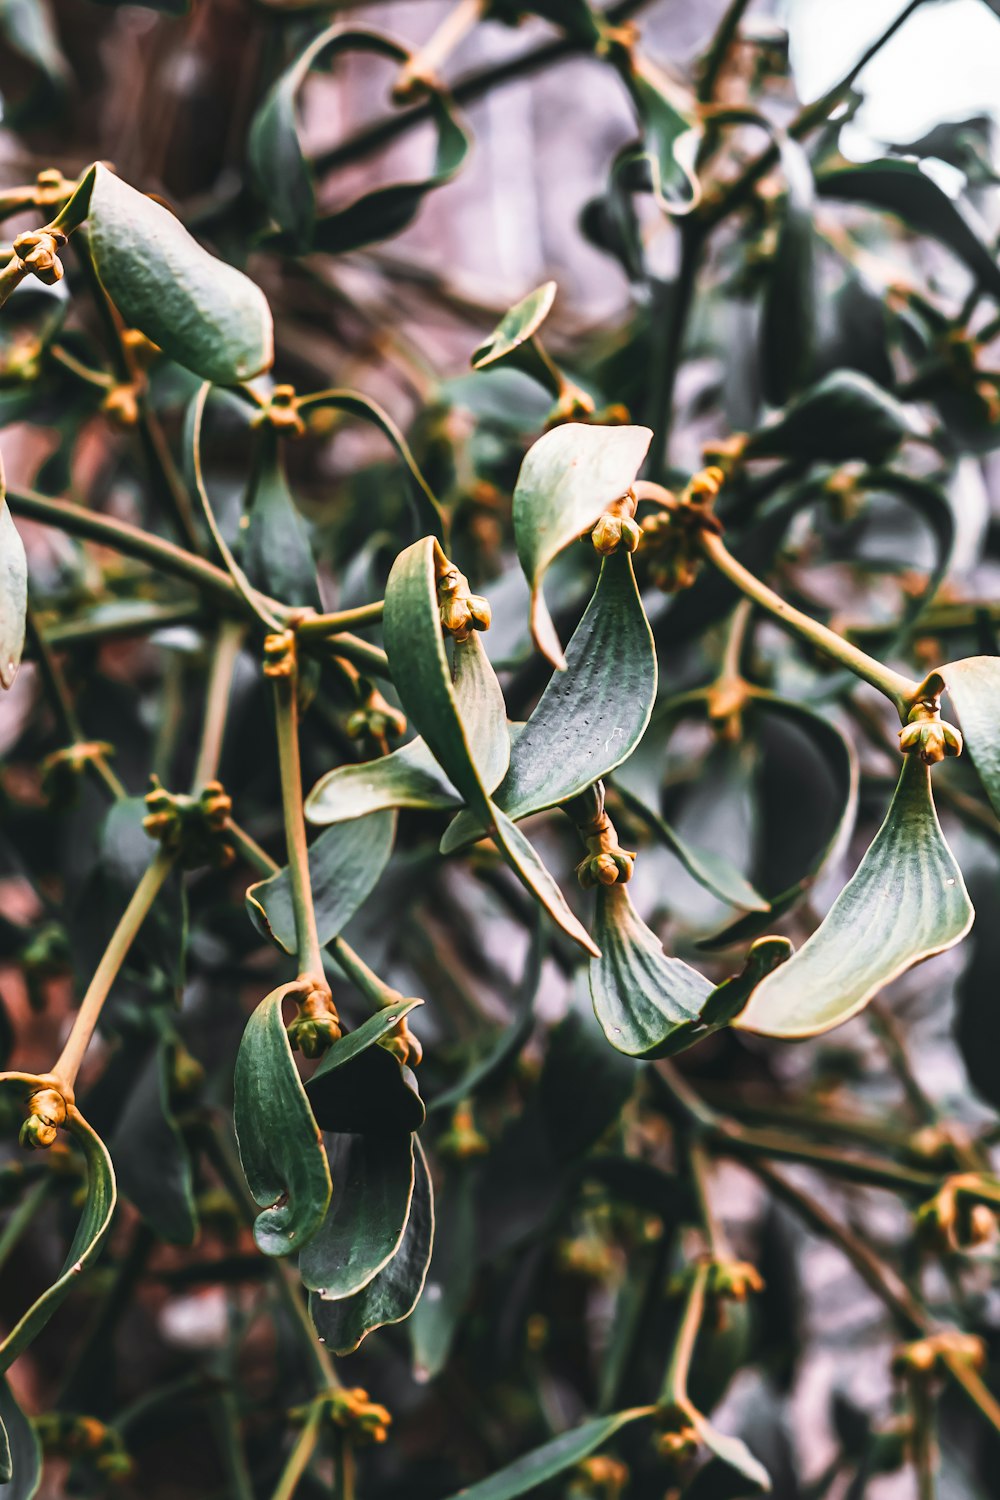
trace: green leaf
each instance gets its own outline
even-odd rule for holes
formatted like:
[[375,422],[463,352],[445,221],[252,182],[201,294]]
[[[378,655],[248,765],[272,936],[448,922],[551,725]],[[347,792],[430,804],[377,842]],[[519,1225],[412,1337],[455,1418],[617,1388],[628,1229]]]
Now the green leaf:
[[3,1500],[31,1500],[37,1491],[41,1476],[42,1458],[41,1449],[34,1425],[20,1409],[5,1378],[0,1380],[0,1483],[3,1487]]
[[171,1103],[171,1085],[174,1045],[169,1035],[160,1038],[143,1066],[139,1068],[110,1142],[121,1192],[130,1200],[158,1237],[171,1244],[192,1245],[198,1233],[191,1161]]
[[782,132],[778,138],[786,190],[776,248],[768,266],[761,324],[761,369],[764,394],[769,403],[778,407],[790,399],[808,380],[815,346],[817,295],[813,218],[814,192],[812,169],[804,147]]
[[423,1002],[418,999],[406,999],[388,1006],[368,1018],[359,1028],[341,1037],[327,1051],[305,1087],[316,1118],[324,1132],[362,1134],[408,1134],[421,1126],[425,1113],[411,1069],[402,1066],[394,1055],[378,1044],[404,1016]]
[[535,335],[551,309],[558,288],[555,281],[547,281],[508,310],[489,336],[472,354],[472,368],[479,370],[495,365],[511,356]]
[[103,285],[127,324],[141,330],[172,359],[214,384],[227,385],[245,381],[271,366],[273,355],[272,317],[264,294],[245,275],[203,250],[174,215],[99,164],[95,167],[89,205],[93,250]]
[[874,464],[887,458],[914,429],[905,408],[868,378],[854,371],[840,370],[828,376],[795,399],[781,415],[749,436],[744,452],[746,458],[781,457],[799,461],[839,463],[858,458]]
[[1000,295],[1000,268],[990,247],[992,237],[988,227],[968,204],[950,197],[918,161],[889,158],[831,169],[817,175],[816,185],[819,196],[860,203],[898,215],[911,228],[947,246],[968,268],[982,287],[995,296]]
[[[23,58],[37,68],[50,88],[41,90],[44,99],[52,101],[52,89],[60,93],[65,89],[70,77],[70,68],[60,45],[58,31],[48,0],[4,0],[0,7],[0,30],[6,43]],[[18,117],[30,113],[30,104],[21,103],[11,109],[9,101],[4,98],[4,118],[12,125],[17,123]]]
[[995,813],[1000,817],[1000,694],[1000,658],[989,656],[977,656],[950,663],[940,669],[963,734],[965,745]]
[[264,1209],[253,1226],[258,1247],[267,1255],[284,1255],[301,1250],[322,1224],[331,1196],[331,1179],[319,1130],[296,1067],[282,1015],[282,1000],[301,991],[294,981],[274,990],[262,1000],[247,1022],[236,1060],[234,1092],[234,1121],[243,1169],[254,1200]]
[[467,1163],[458,1163],[445,1180],[443,1192],[439,1190],[435,1202],[436,1228],[434,1246],[423,1293],[411,1316],[409,1328],[416,1378],[422,1381],[433,1379],[444,1368],[474,1285],[477,1262],[475,1199],[478,1175]]
[[398,1248],[408,1221],[414,1185],[414,1136],[405,1134],[386,1135],[326,1133],[324,1142],[334,1190],[323,1224],[300,1256],[299,1269],[304,1285],[324,1301],[350,1297],[367,1285],[386,1265]]
[[702,1445],[710,1451],[716,1460],[720,1461],[753,1486],[752,1491],[746,1492],[741,1489],[740,1494],[770,1493],[772,1487],[769,1473],[752,1453],[743,1440],[737,1436],[725,1434],[716,1429],[706,1417],[691,1404],[685,1404],[685,1411]]
[[[317,837],[309,847],[309,867],[318,936],[322,947],[333,940],[361,907],[377,883],[391,855],[396,831],[396,817],[392,811],[379,811],[364,819],[332,826]],[[247,910],[258,931],[291,955],[296,951],[296,930],[290,871],[287,866],[270,877],[251,886],[246,893]]]
[[[583,1004],[573,1006],[550,1034],[538,1090],[541,1117],[556,1168],[579,1161],[618,1120],[636,1085],[636,1072],[629,1060],[608,1049],[592,1011],[582,996]],[[548,1173],[550,1183],[559,1179],[557,1171]],[[580,1100],[586,1100],[586,1108],[580,1108]]]
[[[0,1343],[0,1372],[6,1371],[43,1328],[77,1283],[81,1274],[97,1257],[110,1227],[117,1199],[115,1176],[111,1159],[104,1144],[75,1108],[69,1112],[66,1127],[83,1151],[87,1172],[86,1198],[80,1220],[63,1267],[57,1279],[28,1309]],[[18,1082],[23,1091],[23,1080],[19,1078]]]
[[584,532],[592,528],[610,503],[624,496],[634,482],[653,435],[647,427],[606,427],[568,422],[550,430],[531,446],[521,466],[513,496],[513,519],[518,556],[532,592],[531,631],[537,647],[557,668],[565,668],[565,658],[542,592],[543,576],[555,557]]
[[0,685],[7,689],[13,685],[21,659],[25,638],[27,599],[27,563],[23,543],[15,525],[5,498],[0,495]]
[[649,1406],[631,1409],[592,1419],[531,1451],[483,1481],[456,1492],[449,1500],[514,1500],[572,1468],[604,1445],[626,1425],[651,1416],[656,1408]]
[[[509,769],[493,800],[514,821],[569,800],[627,760],[645,732],[656,696],[657,664],[651,631],[641,602],[630,555],[622,550],[604,560],[594,594],[567,648],[565,672],[553,674],[532,715],[513,743]],[[482,834],[470,813],[460,813],[442,839],[443,854]]]
[[782,936],[761,937],[750,946],[742,971],[720,983],[707,998],[702,1008],[701,1021],[707,1031],[727,1025],[743,1010],[750,996],[763,979],[791,957],[794,950],[790,940]]
[[[489,682],[493,669],[483,669],[481,705],[464,718],[460,713],[447,663],[437,600],[434,539],[426,538],[403,551],[395,561],[386,587],[384,633],[391,670],[404,710],[474,814],[492,830],[499,849],[522,882],[564,930],[588,952],[595,952],[594,944],[528,841],[490,800],[484,768],[495,764],[508,740],[502,693]],[[477,633],[462,645],[473,652],[483,652]]]
[[967,933],[975,916],[960,871],[941,831],[932,799],[929,768],[914,754],[904,760],[899,782],[885,820],[857,870],[821,924],[796,955],[758,985],[735,1025],[764,1035],[796,1037],[816,1035],[855,1016],[879,990],[915,964],[953,946]]
[[603,956],[590,963],[590,986],[594,1010],[612,1046],[631,1057],[652,1057],[666,1055],[697,1025],[701,1010],[713,987],[707,979],[680,959],[667,957],[658,939],[637,914],[625,885],[598,886],[594,931]]
[[405,1231],[395,1253],[382,1270],[357,1293],[336,1301],[324,1300],[315,1295],[310,1297],[310,1311],[320,1339],[338,1356],[352,1353],[370,1333],[382,1327],[403,1321],[413,1312],[423,1289],[431,1257],[434,1235],[434,1211],[432,1183],[423,1152],[418,1140],[414,1137],[414,1186]]
[[250,584],[290,606],[308,606],[320,610],[322,606],[309,529],[291,494],[286,477],[282,446],[273,430],[263,430],[257,438],[261,446],[240,535],[239,559]]
[[700,202],[701,188],[693,166],[702,131],[692,126],[694,100],[646,57],[636,53],[629,56],[621,72],[631,95],[643,129],[644,149],[631,153],[631,159],[645,161],[651,176],[653,193],[660,208],[672,216],[689,213]]
[[[337,767],[320,778],[304,802],[305,817],[313,824],[325,825],[363,818],[380,810],[407,807],[427,809],[449,809],[461,804],[461,798],[423,740],[419,737],[395,751],[371,761]],[[456,673],[460,663],[472,661],[471,653],[456,653]],[[455,690],[460,703],[459,679],[456,675]]]
[[377,33],[346,28],[338,21],[315,37],[272,88],[253,121],[249,141],[249,159],[255,186],[279,232],[277,239],[279,247],[301,255],[314,247],[338,255],[399,233],[414,219],[424,195],[448,181],[459,170],[469,149],[469,137],[443,94],[433,93],[428,102],[438,138],[432,172],[421,180],[384,186],[365,193],[348,206],[317,218],[312,168],[301,151],[296,116],[297,96],[308,74],[321,57],[350,52],[373,54],[403,64],[409,57],[408,49]]

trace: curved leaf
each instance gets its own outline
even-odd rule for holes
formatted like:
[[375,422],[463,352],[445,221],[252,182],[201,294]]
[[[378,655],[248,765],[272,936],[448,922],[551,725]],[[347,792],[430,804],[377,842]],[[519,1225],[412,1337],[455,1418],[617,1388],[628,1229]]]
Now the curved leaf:
[[271,992],[260,1003],[247,1022],[236,1060],[234,1096],[234,1122],[243,1170],[255,1201],[264,1209],[254,1224],[254,1236],[259,1248],[267,1255],[285,1255],[301,1249],[322,1224],[331,1196],[331,1179],[319,1130],[295,1064],[282,1015],[282,1000],[300,989],[294,981]]
[[[332,941],[362,906],[376,884],[391,856],[396,830],[395,812],[382,810],[363,820],[334,825],[318,836],[309,847],[309,867],[318,936],[322,947]],[[296,931],[290,872],[287,865],[270,877],[251,886],[246,893],[247,910],[258,931],[289,954],[296,952]]]
[[5,498],[0,495],[0,685],[8,689],[12,686],[20,663],[25,639],[27,598],[27,563],[24,546]]
[[[313,824],[326,825],[362,818],[384,809],[408,807],[427,809],[449,809],[461,804],[461,798],[422,738],[417,738],[400,748],[374,760],[337,767],[320,778],[304,802],[305,817]],[[468,654],[463,652],[461,659],[466,661]]]
[[71,1108],[65,1127],[74,1136],[84,1155],[87,1171],[87,1191],[82,1213],[65,1262],[58,1278],[21,1317],[0,1344],[0,1372],[6,1371],[17,1357],[25,1350],[71,1291],[77,1279],[98,1255],[109,1230],[117,1200],[114,1169],[105,1145],[75,1108]]
[[[495,804],[515,821],[569,800],[627,760],[646,730],[656,693],[657,665],[652,636],[638,591],[630,555],[622,550],[604,559],[593,597],[567,648],[565,673],[554,673],[529,720],[513,742],[509,768],[494,797]],[[443,854],[481,834],[469,812],[457,816],[441,842]]]
[[6,1380],[0,1377],[0,1483],[3,1487],[4,1500],[31,1500],[37,1491],[41,1477],[42,1455],[35,1427],[20,1409]]
[[477,1271],[476,1172],[460,1162],[445,1180],[443,1194],[439,1187],[435,1201],[436,1230],[433,1251],[423,1293],[412,1314],[409,1325],[415,1379],[422,1381],[433,1379],[445,1367],[473,1287]]
[[781,457],[799,461],[839,463],[858,458],[874,464],[885,460],[914,429],[905,407],[868,378],[854,371],[842,370],[829,375],[796,398],[774,420],[750,435],[743,453],[746,458]]
[[995,296],[1000,294],[1000,268],[990,247],[992,237],[989,228],[967,204],[948,195],[918,161],[887,158],[828,170],[817,175],[816,186],[820,196],[860,203],[898,215],[913,229],[944,244],[963,261],[981,285]]
[[375,1045],[393,1029],[394,1025],[423,1001],[408,998],[379,1010],[353,1031],[343,1036],[328,1049],[305,1088],[320,1126],[325,1132],[361,1134],[408,1134],[422,1125],[425,1113],[411,1070],[401,1065],[395,1056],[383,1047]]
[[535,335],[551,309],[557,289],[556,281],[547,281],[509,309],[486,340],[474,351],[471,362],[475,370],[487,368],[507,358]]
[[[437,602],[434,539],[426,538],[403,551],[395,561],[386,587],[384,633],[392,674],[405,711],[475,815],[492,830],[499,849],[522,882],[564,930],[588,952],[595,952],[594,944],[528,841],[491,801],[483,777],[483,765],[492,764],[504,745],[510,746],[501,692],[490,683],[493,669],[483,669],[482,711],[473,722],[487,724],[488,732],[473,740],[459,709],[448,668]],[[462,646],[476,653],[484,650],[475,633]]]
[[130,1200],[158,1237],[174,1245],[192,1245],[198,1233],[191,1162],[170,1098],[173,1044],[169,1037],[163,1035],[136,1076],[110,1142],[121,1192]]
[[252,585],[288,605],[321,609],[322,605],[309,529],[291,494],[286,477],[282,446],[273,430],[265,429],[257,435],[260,447],[240,532],[239,560],[246,575]]
[[271,366],[273,358],[273,334],[270,310],[262,291],[242,273],[205,251],[172,213],[98,164],[95,169],[89,204],[93,250],[103,284],[127,324],[139,329],[171,358],[205,379],[221,385],[243,382]]
[[696,207],[701,197],[701,189],[694,167],[701,131],[695,128],[686,110],[693,107],[694,101],[646,57],[636,53],[628,56],[622,69],[623,77],[631,95],[643,130],[643,147],[631,153],[631,160],[644,163],[649,172],[653,193],[660,208],[673,217],[686,214]]
[[885,820],[857,870],[822,923],[797,954],[759,985],[734,1025],[768,1036],[803,1037],[826,1031],[855,1015],[876,992],[915,964],[956,944],[969,929],[975,916],[960,871],[941,830],[932,799],[929,768],[914,754],[904,760],[899,782]]
[[408,1221],[414,1184],[413,1135],[357,1135],[342,1133],[323,1136],[334,1192],[323,1224],[300,1256],[299,1269],[304,1285],[324,1300],[340,1299],[357,1293],[380,1272],[396,1252]]
[[434,1208],[431,1178],[419,1140],[414,1137],[414,1182],[409,1214],[404,1233],[395,1253],[384,1268],[356,1294],[333,1302],[314,1295],[310,1297],[310,1310],[321,1341],[339,1356],[353,1352],[370,1333],[381,1327],[401,1322],[411,1314],[421,1295],[430,1261],[434,1235]]
[[714,988],[706,978],[681,960],[666,955],[659,940],[637,914],[625,885],[598,886],[594,930],[603,956],[590,964],[590,988],[595,1012],[612,1047],[632,1057],[666,1056],[698,1022],[703,1004]]
[[978,656],[953,662],[940,669],[964,737],[965,745],[995,813],[1000,817],[1000,705],[1000,657]]
[[738,1490],[740,1495],[770,1492],[772,1487],[769,1473],[754,1455],[742,1439],[734,1435],[721,1433],[694,1405],[687,1403],[684,1409],[691,1424],[697,1433],[700,1443],[720,1462],[753,1487],[748,1491],[741,1485]]
[[514,1500],[570,1469],[603,1446],[626,1425],[651,1416],[656,1408],[648,1406],[623,1411],[592,1419],[536,1448],[486,1479],[456,1492],[449,1500]]
[[588,528],[592,528],[610,503],[626,494],[635,479],[653,435],[647,427],[606,427],[567,422],[547,432],[528,450],[518,475],[513,498],[513,519],[518,556],[532,592],[531,629],[537,647],[557,668],[565,668],[565,658],[542,592],[543,576],[553,559]]

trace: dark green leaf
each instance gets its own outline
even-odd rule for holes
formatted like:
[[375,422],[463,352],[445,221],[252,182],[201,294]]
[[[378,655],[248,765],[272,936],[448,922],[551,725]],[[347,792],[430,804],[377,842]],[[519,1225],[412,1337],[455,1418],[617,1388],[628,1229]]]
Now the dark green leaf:
[[[513,742],[509,769],[493,800],[514,821],[571,799],[627,759],[644,734],[656,695],[657,669],[653,642],[636,583],[630,555],[622,550],[604,560],[594,595],[568,646],[565,673],[554,673],[529,720]],[[470,813],[460,813],[441,842],[444,853],[481,834]]]
[[[309,867],[318,936],[322,947],[333,940],[361,907],[376,884],[391,856],[397,819],[392,811],[379,811],[366,818],[335,825],[318,836],[309,847]],[[296,930],[291,881],[288,866],[250,887],[246,894],[247,909],[258,931],[291,955],[296,951]]]
[[239,558],[247,578],[257,588],[290,606],[322,607],[309,529],[292,496],[286,478],[282,447],[273,431],[265,430],[258,436],[261,445],[253,486],[242,525]]
[[814,193],[811,165],[803,147],[783,133],[778,139],[786,190],[776,249],[768,267],[761,326],[761,366],[764,395],[772,405],[783,406],[808,380],[814,350],[816,313],[818,301],[813,221]]
[[474,369],[486,368],[507,358],[535,335],[551,309],[557,289],[555,281],[548,281],[530,293],[508,310],[487,339],[474,351],[471,362]]
[[666,955],[659,941],[635,911],[626,886],[619,884],[598,887],[594,930],[603,955],[590,964],[590,987],[595,1012],[612,1046],[631,1057],[661,1056],[672,1050],[697,1023],[703,1004],[713,988],[709,981],[683,961]]
[[284,1255],[301,1250],[323,1222],[331,1196],[331,1180],[320,1133],[295,1064],[282,1015],[282,999],[301,991],[295,982],[278,987],[263,999],[249,1019],[237,1055],[234,1090],[234,1121],[243,1169],[254,1200],[265,1209],[254,1223],[254,1235],[259,1248],[267,1255]]
[[419,1128],[424,1119],[424,1109],[411,1071],[401,1065],[395,1056],[377,1043],[421,1001],[409,998],[389,1006],[369,1017],[360,1027],[342,1037],[328,1049],[306,1087],[316,1118],[325,1132],[364,1134],[406,1134]]
[[770,423],[751,434],[744,451],[747,458],[782,457],[799,461],[839,463],[858,458],[874,464],[885,460],[914,429],[904,406],[867,378],[853,371],[843,370],[831,374],[798,397]]
[[0,1379],[0,1483],[3,1487],[3,1500],[31,1500],[38,1488],[41,1475],[42,1453],[34,1426],[21,1410],[14,1398],[6,1379]]
[[[551,1032],[539,1086],[541,1113],[556,1167],[579,1160],[615,1123],[634,1090],[637,1074],[630,1062],[608,1049],[591,1012],[584,1004],[572,1010]],[[586,1099],[586,1108],[580,1108],[580,1101]]]
[[556,556],[596,522],[611,502],[624,496],[634,482],[653,434],[645,427],[605,427],[567,422],[548,431],[528,450],[519,473],[513,497],[513,518],[518,556],[532,592],[531,627],[536,645],[557,668],[565,668],[565,658],[541,590],[544,574]]
[[889,158],[870,162],[838,167],[822,172],[815,182],[820,196],[860,203],[898,215],[911,228],[944,244],[961,259],[983,287],[995,296],[1000,295],[1000,268],[990,247],[991,237],[989,228],[968,204],[949,196],[918,161]]
[[1000,658],[989,656],[977,656],[950,663],[940,669],[964,737],[965,745],[993,808],[1000,818],[1000,687]]
[[431,1380],[444,1368],[474,1283],[477,1261],[475,1203],[475,1176],[468,1164],[458,1163],[446,1179],[443,1191],[438,1192],[435,1202],[436,1231],[433,1251],[423,1293],[410,1319],[409,1327],[416,1377],[420,1380]]
[[27,599],[27,565],[24,547],[5,499],[0,496],[0,685],[9,689],[13,684],[20,662],[24,646]]
[[661,209],[671,215],[685,214],[697,205],[702,192],[693,165],[702,133],[692,126],[694,100],[645,57],[637,53],[629,57],[623,76],[631,94],[643,129],[643,147],[632,155],[648,165],[654,195]]
[[914,754],[905,758],[899,782],[884,823],[857,870],[822,923],[794,957],[763,980],[734,1024],[765,1035],[800,1037],[824,1032],[854,1016],[879,990],[915,964],[956,944],[969,929],[975,916],[960,871],[941,831],[932,799],[929,768]]
[[139,1068],[110,1142],[110,1149],[115,1162],[120,1190],[134,1205],[159,1238],[173,1244],[190,1245],[196,1238],[198,1227],[194,1197],[191,1161],[171,1104],[171,1082],[174,1046],[168,1035],[160,1039],[143,1066]]
[[324,1300],[315,1295],[310,1297],[310,1310],[321,1341],[337,1355],[352,1353],[367,1336],[378,1328],[403,1321],[413,1312],[423,1289],[431,1257],[434,1237],[434,1208],[432,1183],[423,1152],[418,1140],[414,1137],[414,1182],[409,1214],[404,1233],[395,1254],[385,1267],[356,1294],[336,1301]]
[[[63,1267],[57,1279],[20,1318],[0,1344],[0,1372],[5,1371],[33,1340],[77,1283],[79,1276],[97,1257],[110,1227],[117,1199],[115,1177],[111,1159],[104,1144],[76,1109],[71,1109],[65,1128],[72,1134],[83,1153],[87,1170],[86,1196],[80,1220]],[[23,1080],[14,1075],[23,1091]]]
[[[68,82],[70,71],[66,58],[60,46],[58,32],[48,0],[3,0],[0,10],[0,30],[6,43],[30,63],[34,64],[50,86],[44,95],[51,100],[51,88],[62,92]],[[12,112],[5,98],[4,103],[5,118],[10,120]],[[16,120],[19,109],[13,111]]]
[[[463,718],[457,704],[445,652],[436,591],[435,542],[428,537],[403,551],[395,561],[386,588],[384,635],[392,673],[405,711],[475,815],[492,830],[499,849],[530,892],[543,904],[555,921],[588,952],[595,952],[593,943],[528,841],[490,800],[483,767],[494,765],[508,739],[502,695],[497,687],[488,691],[485,671],[481,710]],[[462,645],[465,649],[483,652],[477,633]]]
[[409,1216],[414,1183],[413,1135],[325,1134],[324,1140],[333,1188],[330,1205],[322,1225],[303,1252],[298,1265],[304,1285],[324,1300],[335,1300],[351,1296],[367,1285],[387,1264],[400,1244]]
[[128,325],[139,329],[169,356],[204,379],[223,385],[245,381],[269,367],[273,358],[272,316],[263,293],[245,275],[206,252],[169,211],[129,186],[99,163],[95,170],[89,208],[93,249],[103,284]]
[[572,1468],[604,1445],[620,1430],[628,1424],[652,1415],[654,1407],[641,1407],[595,1418],[555,1438],[526,1454],[487,1479],[458,1491],[449,1500],[513,1500]]

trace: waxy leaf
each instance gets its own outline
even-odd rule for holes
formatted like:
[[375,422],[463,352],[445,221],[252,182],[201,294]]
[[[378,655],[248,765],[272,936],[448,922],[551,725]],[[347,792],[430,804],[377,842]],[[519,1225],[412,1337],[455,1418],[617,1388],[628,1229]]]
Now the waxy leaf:
[[911,228],[944,244],[965,263],[980,285],[995,296],[1000,294],[1000,268],[990,247],[992,236],[989,228],[968,204],[950,196],[918,161],[889,158],[875,161],[833,168],[817,176],[816,185],[819,196],[860,203],[898,215]]
[[139,329],[172,359],[214,384],[227,385],[245,381],[272,365],[273,337],[271,314],[263,293],[245,275],[205,251],[172,213],[97,164],[88,205],[93,249],[102,283],[127,324]]
[[159,1238],[171,1244],[191,1245],[198,1232],[191,1161],[170,1098],[174,1045],[169,1035],[160,1038],[144,1064],[137,1071],[129,1094],[109,1143],[121,1193],[131,1201]]
[[239,560],[251,584],[289,606],[308,606],[319,610],[322,606],[309,529],[290,492],[285,471],[282,446],[273,430],[265,429],[259,435],[261,450],[257,457],[252,490],[248,497],[240,535]]
[[746,1482],[728,1493],[742,1496],[770,1492],[772,1487],[769,1473],[754,1455],[742,1439],[734,1435],[721,1433],[694,1405],[685,1405],[685,1414],[698,1435],[700,1443],[720,1462]]
[[287,1255],[303,1248],[322,1223],[331,1197],[330,1174],[320,1132],[295,1065],[282,1014],[282,1000],[301,991],[295,982],[278,987],[262,1000],[247,1022],[236,1060],[234,1096],[234,1120],[240,1156],[247,1182],[255,1201],[264,1209],[254,1224],[254,1236],[259,1248],[267,1255]]
[[483,1481],[456,1492],[449,1500],[514,1500],[572,1468],[604,1445],[626,1425],[651,1416],[656,1408],[648,1406],[618,1412],[610,1415],[594,1418],[531,1451]]
[[[374,760],[338,767],[321,777],[304,801],[306,819],[314,824],[325,825],[363,818],[380,810],[407,807],[427,809],[449,809],[461,804],[461,799],[423,739],[418,737],[395,751]],[[456,653],[456,671],[460,660],[468,660],[469,652]],[[456,698],[459,693],[459,681],[456,675]]]
[[555,557],[583,533],[594,526],[609,504],[625,495],[636,478],[652,437],[651,431],[643,427],[606,427],[567,422],[547,432],[530,448],[521,466],[513,496],[513,519],[518,556],[532,592],[531,631],[537,647],[557,668],[565,668],[565,657],[542,593],[543,576]]
[[332,1300],[352,1296],[366,1286],[387,1264],[400,1244],[409,1216],[414,1184],[414,1136],[405,1134],[384,1135],[325,1134],[324,1140],[333,1188],[330,1205],[322,1225],[300,1256],[299,1269],[304,1285],[323,1299]]
[[[376,884],[392,854],[397,819],[392,811],[380,811],[363,820],[339,824],[319,835],[309,847],[309,867],[318,937],[322,947],[332,941],[362,906]],[[247,909],[257,929],[290,955],[296,951],[296,930],[291,879],[287,866],[273,875],[251,886],[246,893]]]
[[[76,1109],[71,1108],[65,1127],[74,1137],[84,1156],[87,1172],[86,1197],[81,1216],[65,1262],[57,1279],[21,1317],[0,1343],[0,1373],[6,1371],[37,1335],[71,1291],[79,1276],[97,1257],[109,1230],[117,1200],[114,1169],[105,1145]],[[8,1075],[2,1082],[13,1079],[24,1089],[26,1075]]]
[[[588,934],[569,907],[558,886],[529,843],[505,814],[490,801],[482,767],[494,764],[508,738],[501,692],[488,686],[488,676],[483,679],[482,709],[474,714],[471,730],[460,712],[447,663],[437,598],[434,539],[426,538],[403,551],[395,561],[386,587],[384,637],[394,680],[406,713],[481,824],[490,827],[499,849],[522,882],[564,930],[588,952],[597,952]],[[483,652],[475,633],[465,646]],[[475,732],[480,725],[486,726],[482,736]]]
[[1000,657],[977,656],[950,663],[940,669],[964,737],[965,745],[995,813],[1000,817],[1000,683]]
[[629,56],[622,73],[636,108],[644,133],[643,149],[630,153],[633,160],[639,159],[648,166],[653,193],[660,208],[673,217],[689,213],[701,199],[701,188],[693,166],[702,133],[693,127],[688,112],[695,102],[678,85],[645,57],[636,53]]
[[688,1034],[698,1023],[702,1007],[714,988],[708,980],[680,959],[667,957],[659,940],[637,914],[625,885],[598,886],[594,930],[602,956],[590,964],[590,987],[595,1012],[612,1047],[632,1057],[659,1057],[684,1044]]
[[423,1002],[418,999],[406,999],[379,1010],[353,1031],[343,1036],[328,1049],[306,1086],[309,1100],[323,1132],[389,1135],[407,1134],[419,1128],[426,1114],[412,1072],[385,1048],[377,1045],[403,1017]]
[[941,830],[932,799],[929,768],[914,754],[905,758],[899,781],[884,823],[857,870],[821,924],[794,957],[758,985],[735,1025],[764,1035],[800,1037],[824,1032],[854,1016],[879,990],[915,964],[956,944],[969,929],[975,916],[960,871]]
[[0,1483],[3,1487],[3,1500],[32,1500],[40,1483],[42,1460],[41,1448],[34,1425],[20,1409],[5,1378],[0,1378]]
[[557,289],[556,281],[548,281],[530,293],[507,311],[488,338],[474,351],[471,362],[474,369],[488,368],[509,357],[535,335],[551,309]]
[[0,685],[8,689],[13,685],[21,659],[25,637],[27,600],[27,563],[23,543],[15,525],[5,498],[0,493]]
[[[594,595],[567,648],[565,673],[554,673],[531,716],[512,744],[509,770],[494,797],[494,803],[515,821],[573,798],[628,758],[646,730],[656,693],[657,668],[652,636],[640,599],[630,556],[622,550],[604,560]],[[444,853],[481,834],[469,812],[462,812],[447,831],[440,847]]]
[[418,1140],[414,1137],[414,1183],[409,1213],[402,1238],[393,1256],[379,1273],[354,1295],[333,1301],[311,1295],[310,1310],[320,1339],[338,1356],[353,1352],[370,1333],[381,1327],[401,1322],[411,1314],[421,1295],[430,1262],[434,1236],[434,1212],[432,1183],[423,1152]]
[[828,376],[804,392],[770,423],[751,434],[743,452],[747,458],[782,457],[800,461],[839,463],[858,458],[874,464],[887,458],[914,429],[905,408],[868,378],[854,371],[842,370]]

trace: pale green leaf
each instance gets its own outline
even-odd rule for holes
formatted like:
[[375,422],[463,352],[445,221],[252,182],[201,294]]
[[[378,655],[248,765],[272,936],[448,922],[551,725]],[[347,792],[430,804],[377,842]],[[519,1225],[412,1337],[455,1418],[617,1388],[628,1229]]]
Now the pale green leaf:
[[964,737],[966,751],[970,756],[994,811],[1000,818],[1000,657],[977,656],[950,663],[940,669]]

